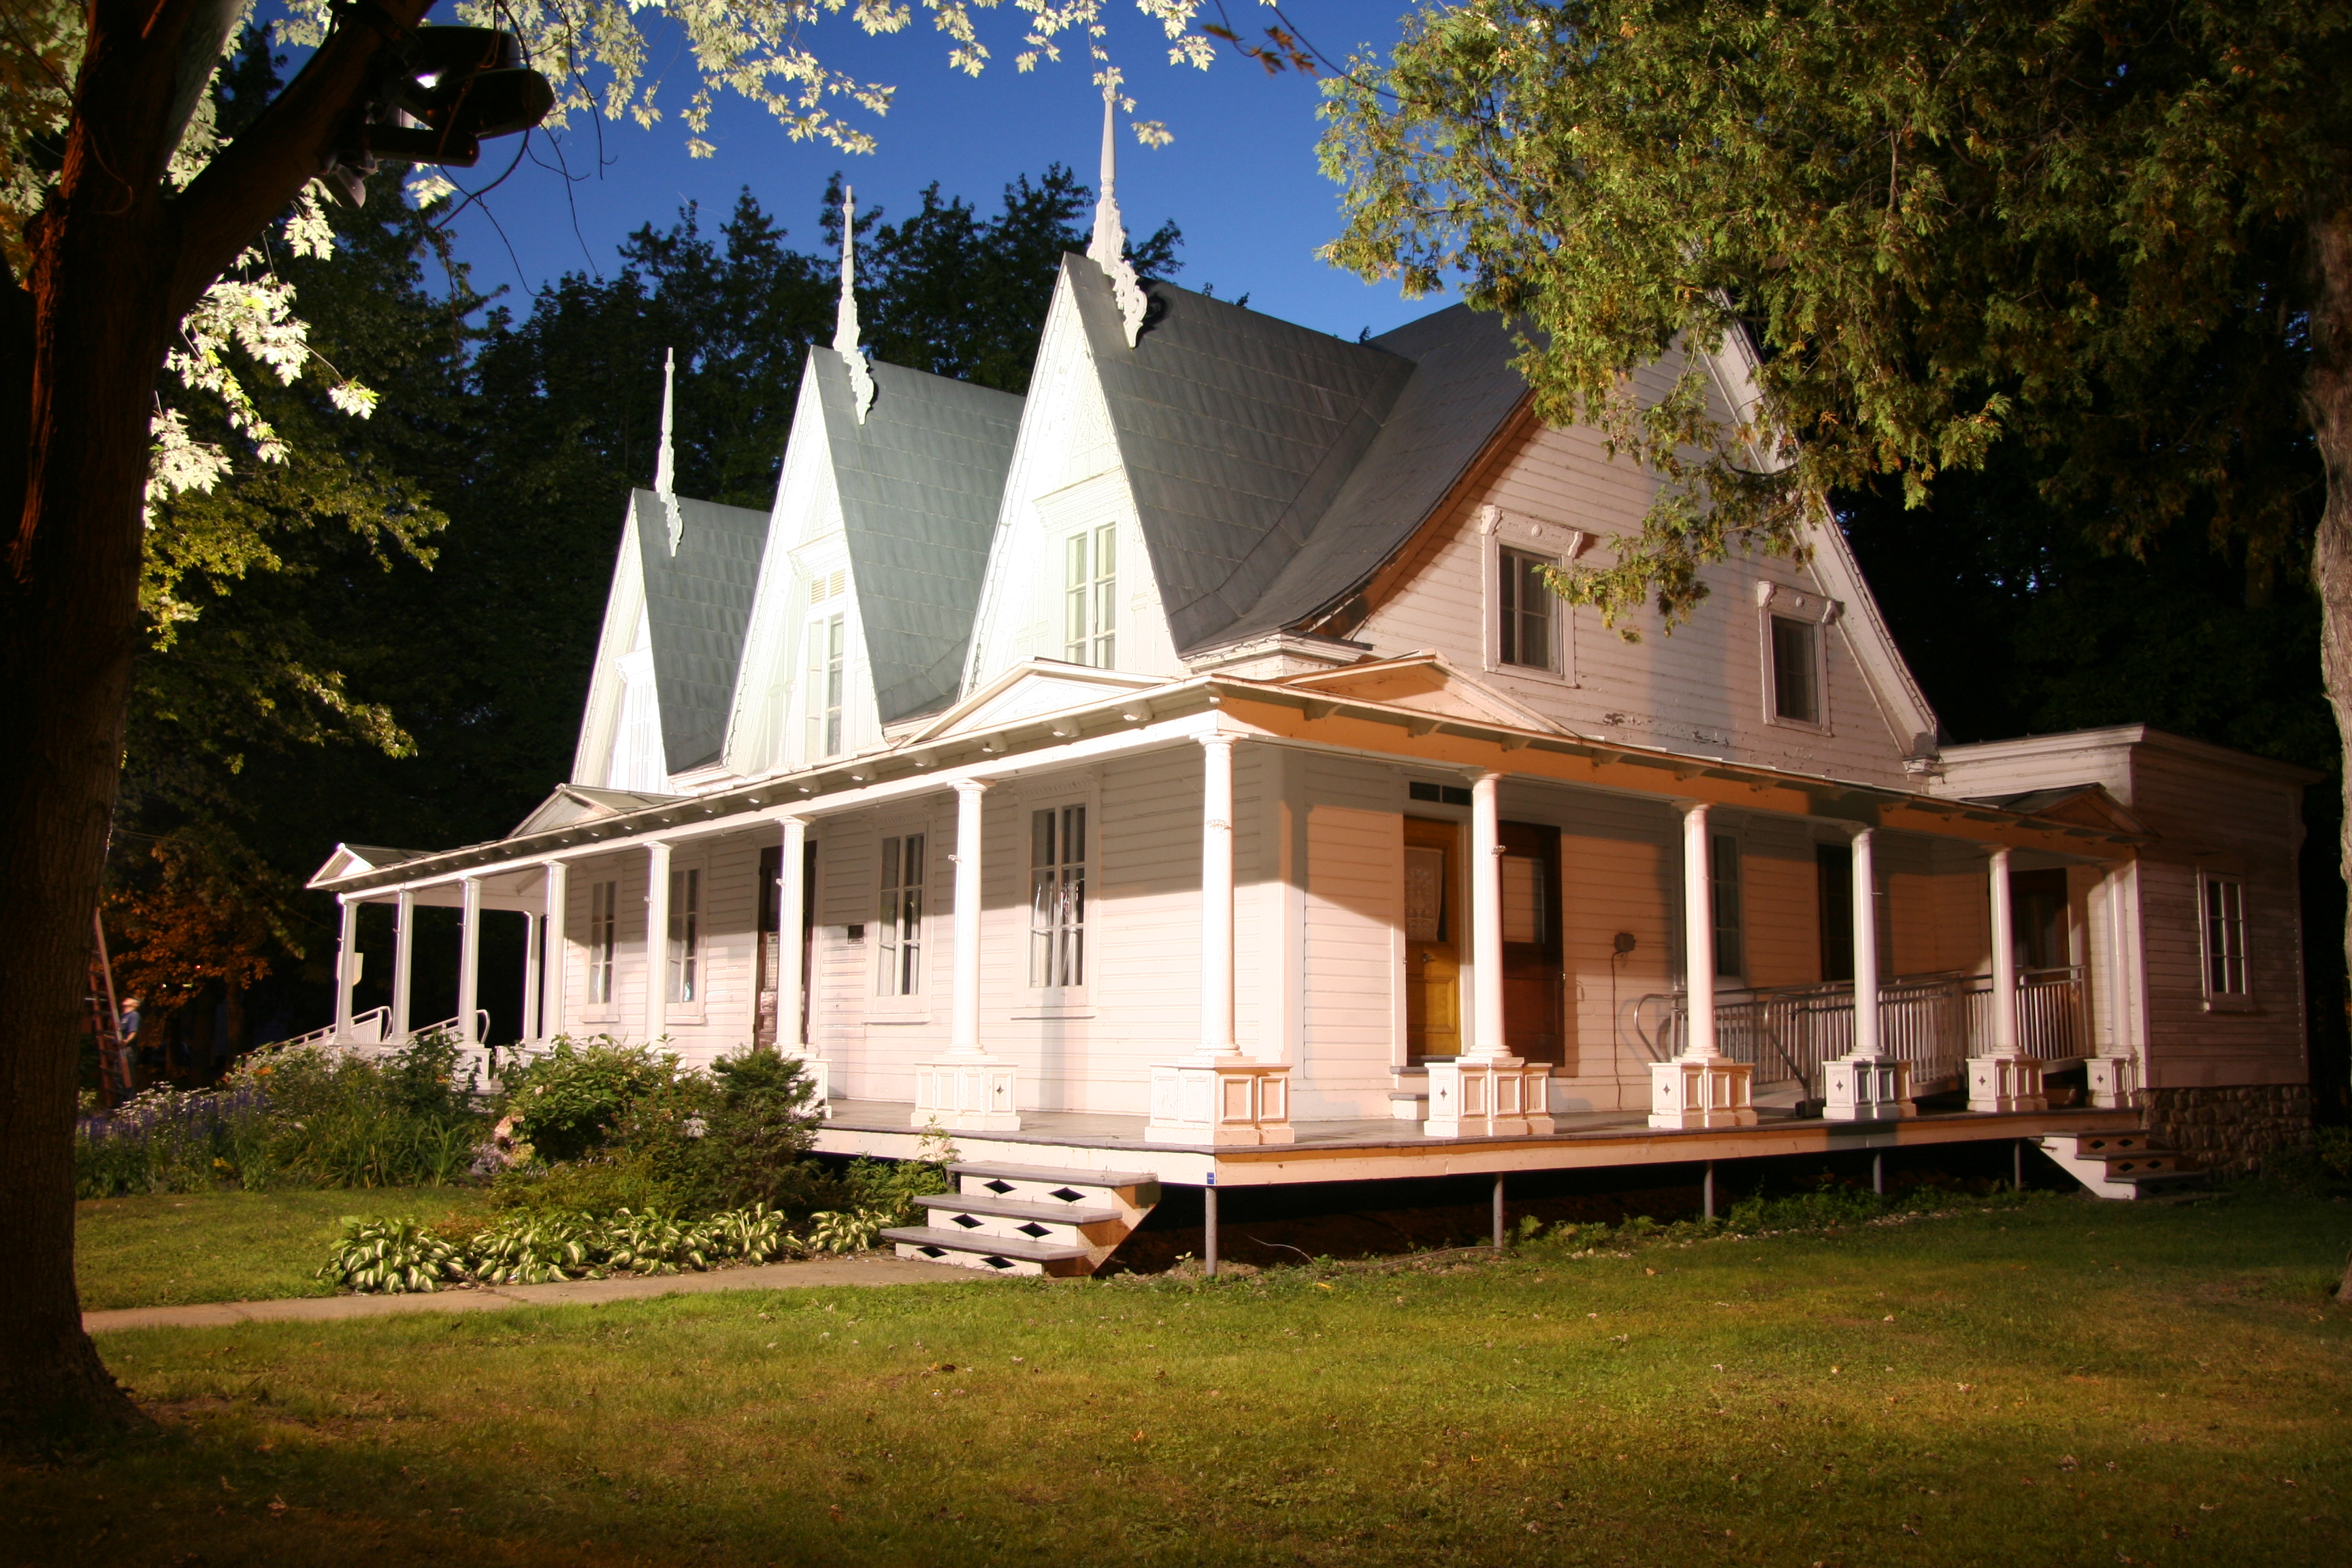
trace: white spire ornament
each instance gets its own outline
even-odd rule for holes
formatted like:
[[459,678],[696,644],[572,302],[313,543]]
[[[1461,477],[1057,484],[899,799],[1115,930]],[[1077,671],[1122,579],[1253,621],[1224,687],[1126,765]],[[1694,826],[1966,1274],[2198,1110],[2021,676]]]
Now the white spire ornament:
[[1114,77],[1105,77],[1100,186],[1092,237],[1087,254],[1110,279],[1130,350],[1136,346],[1149,304],[1138,276],[1126,256],[1126,235],[1115,195],[1115,145],[1114,110],[1118,82]]
[[675,353],[674,348],[666,352],[664,393],[661,411],[654,489],[665,506],[668,553],[675,557],[682,539],[683,521],[674,491],[673,415]]
[[862,426],[877,392],[870,370],[860,348],[858,321],[854,289],[854,241],[855,216],[854,187],[844,187],[842,253],[840,266],[840,293],[833,349],[841,356],[852,384],[856,417]]

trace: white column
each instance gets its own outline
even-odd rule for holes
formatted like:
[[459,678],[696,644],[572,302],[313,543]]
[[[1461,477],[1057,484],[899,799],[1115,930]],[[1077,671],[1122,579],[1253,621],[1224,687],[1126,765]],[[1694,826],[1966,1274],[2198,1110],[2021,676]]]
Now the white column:
[[[2095,984],[2104,989],[2108,1034],[2099,1054],[2084,1061],[2090,1103],[2096,1109],[2135,1109],[2143,1079],[2136,1053],[2137,991],[2134,982],[2134,939],[2129,861],[2102,867],[2101,900],[2107,929],[2106,951]],[[2084,963],[2085,984],[2092,984],[2093,966]]]
[[1873,1123],[1896,1121],[1917,1113],[1909,1093],[1908,1063],[1885,1055],[1881,1033],[1874,830],[1863,827],[1853,832],[1852,846],[1851,924],[1854,974],[1852,1047],[1846,1055],[1822,1064],[1825,1118],[1834,1121]]
[[545,946],[542,973],[543,993],[540,1023],[545,1037],[552,1038],[566,1034],[566,989],[568,972],[568,862],[555,859],[545,864],[543,929]]
[[347,895],[339,895],[340,917],[337,954],[335,966],[334,1029],[338,1041],[348,1038],[352,1031],[353,1006],[352,992],[356,978],[358,902]]
[[1648,1122],[1653,1128],[1686,1130],[1751,1126],[1758,1121],[1752,1103],[1752,1066],[1722,1055],[1717,1034],[1709,803],[1682,802],[1686,1037],[1684,1051],[1668,1059],[1651,1063],[1652,1109]]
[[412,1026],[412,1007],[415,905],[413,889],[403,888],[396,894],[395,913],[396,923],[392,995],[385,1041],[395,1044],[404,1042]]
[[1864,829],[1853,834],[1851,850],[1851,924],[1854,980],[1852,1056],[1875,1059],[1882,1056],[1880,1025],[1876,903],[1873,830]]
[[1502,854],[1497,800],[1498,773],[1487,773],[1478,775],[1472,784],[1471,857],[1472,888],[1470,930],[1473,969],[1472,1048],[1468,1055],[1491,1060],[1510,1058],[1505,1026],[1500,858]]
[[478,1019],[480,901],[481,883],[478,878],[468,877],[460,879],[462,899],[457,1005],[457,1033],[460,1040],[467,1045],[480,1044]]
[[522,1002],[521,1038],[528,1043],[540,1038],[541,989],[543,969],[541,948],[545,930],[544,914],[525,911],[526,931]]
[[1234,927],[1233,797],[1234,735],[1216,733],[1200,737],[1204,757],[1202,848],[1201,1047],[1203,1055],[1214,1058],[1239,1054],[1234,1034]]
[[1715,952],[1712,919],[1711,843],[1708,826],[1709,804],[1695,801],[1683,805],[1683,845],[1686,1026],[1685,1057],[1708,1059],[1717,1057],[1715,1005]]
[[[2018,1008],[2020,1000],[2016,972],[2010,880],[2010,850],[1996,847],[1988,862],[1990,938],[1990,995],[1991,1049],[1988,1055],[1969,1057],[1964,1063],[1969,1110],[1982,1114],[2047,1110],[2042,1063],[2026,1058],[2021,1047]],[[2101,1075],[2095,1068],[2088,1073],[2095,1093]]]
[[656,840],[647,844],[648,862],[646,900],[646,981],[643,1018],[646,1041],[650,1044],[667,1033],[667,958],[671,847],[667,842]]
[[983,883],[982,845],[983,824],[982,801],[988,784],[967,778],[953,784],[957,798],[953,926],[954,937],[953,989],[950,1023],[950,1050],[958,1055],[982,1056],[980,1034]]
[[782,818],[779,876],[775,893],[778,927],[778,950],[776,1045],[781,1055],[803,1057],[808,1054],[803,1032],[803,994],[805,984],[802,914],[805,895],[803,879],[807,823],[800,817]]
[[2019,1054],[2017,1011],[2017,980],[2010,876],[2010,850],[2002,847],[1992,850],[1989,865],[1990,937],[1991,1019],[1994,1056],[2013,1057]]

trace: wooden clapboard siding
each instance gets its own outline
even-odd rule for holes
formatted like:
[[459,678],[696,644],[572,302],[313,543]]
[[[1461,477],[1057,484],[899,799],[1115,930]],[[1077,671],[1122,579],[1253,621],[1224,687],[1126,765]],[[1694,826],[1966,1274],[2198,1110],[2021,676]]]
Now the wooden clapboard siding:
[[[1563,955],[1572,1002],[1568,1031],[1567,1083],[1555,1089],[1555,1105],[1563,1110],[1607,1110],[1647,1104],[1649,1056],[1636,1029],[1635,1005],[1642,996],[1673,991],[1679,971],[1679,824],[1670,806],[1596,794],[1578,793],[1562,796],[1550,819],[1561,825]],[[1621,957],[1614,947],[1621,931],[1634,937],[1634,949]]]
[[[1100,888],[1097,1038],[1083,1081],[1067,1091],[1086,1102],[1073,1108],[1136,1113],[1147,1110],[1150,1065],[1192,1053],[1200,1043],[1202,793],[1204,763],[1199,747],[1189,744],[1104,764],[1096,859]],[[1248,864],[1259,836],[1242,803],[1242,781],[1236,776],[1236,866]]]
[[1803,824],[1779,818],[1750,818],[1740,836],[1743,848],[1744,931],[1747,952],[1747,983],[1759,986],[1811,984],[1821,980],[1818,870],[1813,838]]
[[1297,1115],[1384,1115],[1393,1067],[1403,1064],[1402,1005],[1399,991],[1402,958],[1402,847],[1400,782],[1393,771],[1376,764],[1316,756],[1302,761],[1306,855],[1302,942],[1300,1042],[1294,1089]]
[[[817,847],[814,936],[809,970],[811,1051],[829,1066],[835,1089],[852,1099],[913,1100],[912,1061],[874,1048],[866,1026],[866,1005],[871,984],[874,899],[867,872],[875,863],[877,846],[870,816],[857,814],[824,818],[811,829]],[[863,940],[851,942],[846,929],[854,923],[868,927]]]
[[750,1045],[752,1030],[758,850],[751,837],[733,836],[682,845],[674,851],[672,869],[698,868],[701,871],[700,925],[702,1001],[699,1009],[670,1005],[666,1028],[671,1049],[690,1066],[704,1067],[720,1056],[739,1052]]
[[[566,919],[572,937],[564,974],[566,1031],[576,1038],[605,1034],[635,1041],[644,1038],[646,894],[647,857],[641,848],[573,860],[568,878]],[[609,880],[617,884],[614,1003],[591,1010],[587,1003],[590,921],[593,883]]]

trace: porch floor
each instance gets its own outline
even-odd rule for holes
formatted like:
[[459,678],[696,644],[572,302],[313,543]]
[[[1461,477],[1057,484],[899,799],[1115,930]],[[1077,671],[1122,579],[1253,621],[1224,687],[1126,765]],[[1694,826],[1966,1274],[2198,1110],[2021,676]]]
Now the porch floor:
[[[1385,1118],[1294,1121],[1295,1142],[1266,1145],[1177,1145],[1145,1142],[1146,1117],[1102,1113],[1025,1110],[1018,1131],[949,1131],[963,1159],[1095,1170],[1151,1171],[1171,1184],[1233,1185],[1389,1179],[1430,1175],[1674,1163],[2025,1139],[2062,1133],[2126,1130],[2140,1125],[2137,1110],[2063,1110],[2002,1114],[1933,1113],[1890,1124],[1853,1124],[1796,1117],[1785,1109],[1759,1107],[1754,1127],[1699,1130],[1653,1130],[1642,1111],[1555,1113],[1551,1134],[1461,1138],[1430,1137],[1418,1122]],[[915,1157],[923,1131],[912,1125],[912,1102],[836,1100],[814,1145],[820,1152],[893,1158]]]

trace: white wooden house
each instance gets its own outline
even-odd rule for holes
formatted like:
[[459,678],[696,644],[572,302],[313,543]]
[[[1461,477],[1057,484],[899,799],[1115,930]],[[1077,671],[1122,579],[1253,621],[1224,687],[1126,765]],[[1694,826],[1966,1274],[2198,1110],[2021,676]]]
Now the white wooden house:
[[[460,1026],[470,1032],[478,910],[520,910],[535,925],[522,1035],[660,1039],[695,1061],[758,1043],[806,1057],[831,1100],[823,1149],[903,1156],[929,1122],[955,1131],[973,1173],[905,1247],[1011,1268],[1090,1268],[1167,1181],[1206,1186],[1730,1159],[1823,1149],[2036,1137],[2098,1189],[2126,1194],[2147,1132],[2203,1121],[2214,1104],[2291,1122],[2307,1080],[2294,863],[2305,771],[2137,728],[1947,747],[1835,529],[1813,530],[1809,560],[1735,559],[1705,570],[1711,596],[1691,625],[1630,642],[1540,589],[1538,565],[1600,560],[1636,528],[1656,484],[1585,430],[1535,420],[1499,322],[1458,306],[1356,343],[1125,272],[1108,178],[1093,248],[1064,259],[1026,400],[865,359],[853,323],[811,361],[767,515],[676,497],[667,477],[632,497],[572,776],[505,840],[433,853],[341,847],[313,884],[359,902],[402,906],[392,1033],[407,1027],[409,907],[441,902],[467,910]],[[1734,346],[1710,365],[1726,416],[1751,396],[1750,362]],[[2052,1108],[2043,1078],[2082,1071],[2086,1102]]]

